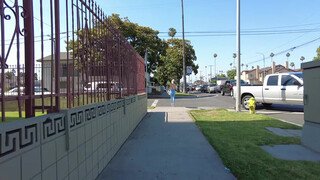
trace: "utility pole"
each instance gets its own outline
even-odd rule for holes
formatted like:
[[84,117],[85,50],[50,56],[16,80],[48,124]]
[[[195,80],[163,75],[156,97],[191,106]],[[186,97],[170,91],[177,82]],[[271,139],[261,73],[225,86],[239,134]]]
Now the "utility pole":
[[148,93],[148,88],[147,90],[148,85],[147,87],[148,83],[148,73],[147,68],[148,70],[147,66],[148,52],[148,51],[146,48],[145,55],[145,76],[146,82],[145,83],[146,89],[146,93]]
[[212,78],[212,67],[213,66],[209,65],[210,69],[210,82]]
[[183,4],[183,0],[181,0],[182,16],[182,29],[183,45],[183,92],[186,93],[186,69],[185,54],[185,46],[184,31],[184,13]]
[[212,66],[215,66],[213,65],[208,65],[210,68],[210,80],[209,80],[210,82],[212,78],[213,80],[214,75],[212,73]]
[[240,103],[241,105],[240,98],[241,91],[240,74],[240,0],[237,0],[237,69],[236,73],[237,77],[237,89],[236,106],[236,111],[238,112],[242,111],[240,109]]
[[207,66],[205,66],[205,81],[209,82],[208,81],[207,74]]

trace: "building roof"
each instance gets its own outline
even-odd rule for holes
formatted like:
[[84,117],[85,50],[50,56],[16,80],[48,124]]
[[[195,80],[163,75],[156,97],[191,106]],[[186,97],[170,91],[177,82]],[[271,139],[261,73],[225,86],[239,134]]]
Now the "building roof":
[[[66,52],[60,52],[60,61],[67,61],[67,55],[68,53]],[[55,57],[55,54],[51,55],[50,55],[43,58],[43,61],[51,61],[53,59],[54,61]],[[69,60],[72,60],[73,58],[73,57],[72,53],[69,52]],[[35,61],[40,62],[41,62],[41,58]]]
[[[285,66],[281,65],[276,65],[275,68],[275,73],[288,72],[300,72],[303,70],[299,69],[294,69],[286,68]],[[259,69],[259,73],[263,73],[264,71],[267,72],[272,71],[272,68],[270,67],[267,67]],[[241,72],[249,73],[257,70],[255,69],[250,70],[243,71]]]

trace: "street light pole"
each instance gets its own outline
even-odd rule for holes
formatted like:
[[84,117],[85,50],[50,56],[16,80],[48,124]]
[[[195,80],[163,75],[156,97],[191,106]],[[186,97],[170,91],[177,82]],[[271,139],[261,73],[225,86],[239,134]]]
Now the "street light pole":
[[237,69],[236,73],[237,77],[237,89],[236,106],[236,111],[239,112],[240,112],[240,97],[241,91],[240,74],[240,0],[237,0]]
[[183,4],[183,0],[181,0],[182,16],[182,29],[183,45],[183,92],[186,93],[186,69],[185,54],[185,46],[184,31],[184,13]]
[[205,81],[209,82],[208,81],[207,74],[207,66],[205,66]]

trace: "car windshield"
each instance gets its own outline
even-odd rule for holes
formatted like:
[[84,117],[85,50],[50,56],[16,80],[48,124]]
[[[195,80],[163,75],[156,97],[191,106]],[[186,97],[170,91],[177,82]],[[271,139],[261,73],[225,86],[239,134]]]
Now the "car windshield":
[[92,85],[91,84],[87,84],[83,87],[87,88],[87,89],[92,87]]
[[[42,88],[34,88],[34,92],[42,92]],[[47,88],[43,88],[44,93],[45,92],[49,90]]]
[[296,76],[302,80],[303,80],[303,73],[299,74],[293,74]]
[[210,84],[210,87],[212,87],[216,86],[216,84]]
[[[233,85],[236,85],[236,80],[233,80],[229,82]],[[243,84],[248,84],[244,82],[244,80],[239,81],[241,82],[241,86]]]

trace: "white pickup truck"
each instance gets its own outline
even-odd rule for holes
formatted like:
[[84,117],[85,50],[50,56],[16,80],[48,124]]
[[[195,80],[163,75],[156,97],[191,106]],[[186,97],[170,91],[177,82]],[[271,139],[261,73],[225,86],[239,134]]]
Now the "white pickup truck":
[[[292,73],[288,73],[272,74],[266,76],[264,82],[262,86],[241,86],[241,100],[242,106],[246,109],[248,109],[248,104],[245,102],[252,97],[254,97],[257,103],[261,103],[265,106],[269,106],[272,104],[292,104],[303,105],[303,94],[304,90],[303,85],[303,76],[302,72],[296,72]],[[234,87],[234,97],[237,97],[236,87]]]

